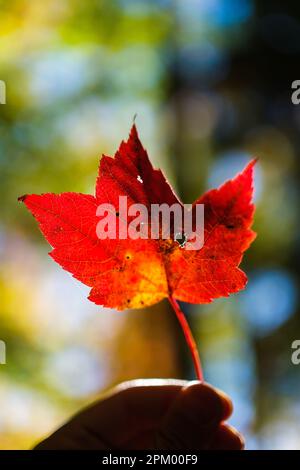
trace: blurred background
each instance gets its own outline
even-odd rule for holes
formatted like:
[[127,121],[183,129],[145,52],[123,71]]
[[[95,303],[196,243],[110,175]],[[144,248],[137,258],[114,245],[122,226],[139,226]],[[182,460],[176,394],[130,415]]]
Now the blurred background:
[[140,377],[165,377],[194,378],[191,361],[176,319],[165,301],[144,311],[115,312],[97,307],[87,300],[88,289],[72,278],[47,256],[49,249],[29,212],[17,202],[17,197],[25,193],[76,191],[93,193],[99,157],[103,153],[113,155],[120,141],[127,137],[135,113],[141,138],[154,165],[162,168],[184,201],[189,203],[205,190],[218,185],[241,169],[253,155],[260,157],[256,172],[256,217],[255,226],[258,236],[242,264],[249,277],[248,289],[230,298],[217,300],[210,305],[183,305],[197,339],[207,381],[225,390],[233,399],[235,410],[231,423],[245,434],[247,449],[300,449],[300,367],[291,363],[292,341],[300,339],[299,284],[299,191],[300,107],[291,103],[291,82],[299,78],[300,48],[300,3],[259,0],[65,0],[0,0],[0,79],[6,82],[6,105],[0,105],[0,185],[1,207],[0,238],[0,337],[7,345],[7,365],[0,365],[0,449],[27,449],[83,406],[99,397],[102,392],[119,381]]

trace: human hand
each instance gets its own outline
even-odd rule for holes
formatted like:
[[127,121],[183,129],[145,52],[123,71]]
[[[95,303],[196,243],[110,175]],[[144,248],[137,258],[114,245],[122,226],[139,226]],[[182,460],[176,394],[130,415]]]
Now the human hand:
[[125,382],[114,388],[108,396],[79,413],[66,424],[37,446],[36,450],[59,450],[63,449],[74,450],[127,450],[131,449],[188,450],[218,449],[223,450],[242,450],[244,446],[242,437],[234,429],[223,422],[232,414],[232,404],[230,399],[222,392],[205,383],[174,380],[154,380],[150,379]]

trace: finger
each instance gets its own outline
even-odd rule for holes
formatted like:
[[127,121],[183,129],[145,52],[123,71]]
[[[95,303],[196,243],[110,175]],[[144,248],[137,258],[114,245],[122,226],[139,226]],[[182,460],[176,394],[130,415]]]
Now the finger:
[[232,404],[229,398],[222,392],[205,383],[195,382],[189,382],[178,394],[163,420],[158,436],[158,447],[162,449],[203,449],[208,448],[220,423],[229,417],[232,411]]
[[222,423],[218,428],[214,439],[212,444],[211,449],[216,450],[243,450],[245,445],[243,436],[234,428],[227,424]]
[[39,449],[86,448],[92,449],[125,448],[127,442],[133,442],[137,437],[149,432],[153,428],[157,428],[165,414],[180,391],[187,383],[186,381],[172,380],[155,380],[151,379],[126,382],[113,389],[107,397],[80,413],[46,440],[35,448]]

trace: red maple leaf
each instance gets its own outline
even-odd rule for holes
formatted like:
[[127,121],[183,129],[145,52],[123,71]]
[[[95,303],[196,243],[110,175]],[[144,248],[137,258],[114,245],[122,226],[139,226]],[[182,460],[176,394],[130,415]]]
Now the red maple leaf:
[[[198,377],[203,377],[194,341],[184,316],[176,300],[195,303],[208,303],[216,298],[238,292],[246,285],[247,277],[239,267],[243,254],[255,237],[255,233],[250,229],[253,219],[254,207],[252,203],[254,160],[250,162],[243,172],[217,189],[209,191],[192,204],[204,204],[204,244],[201,249],[188,251],[175,239],[174,233],[167,239],[163,239],[161,226],[159,239],[122,239],[118,236],[114,239],[109,238],[102,240],[97,237],[97,226],[99,219],[96,212],[99,205],[109,203],[118,209],[120,196],[127,196],[128,206],[139,202],[150,210],[152,204],[181,204],[161,171],[152,167],[146,151],[141,143],[134,125],[127,142],[122,142],[114,157],[103,156],[100,162],[99,174],[96,184],[95,196],[71,192],[59,194],[25,195],[20,198],[35,217],[43,234],[53,248],[50,256],[77,279],[92,288],[88,298],[97,304],[121,310],[128,308],[139,308],[153,304],[165,298],[169,299],[180,321],[192,353]],[[120,225],[128,225],[132,218],[126,221],[119,220]]]

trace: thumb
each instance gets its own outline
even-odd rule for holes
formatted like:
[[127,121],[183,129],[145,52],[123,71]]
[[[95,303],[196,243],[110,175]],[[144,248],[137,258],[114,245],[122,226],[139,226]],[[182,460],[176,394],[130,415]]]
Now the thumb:
[[163,420],[157,435],[158,442],[157,443],[158,448],[171,449],[204,449],[208,448],[213,440],[219,426],[222,421],[229,417],[232,411],[232,405],[230,399],[222,392],[215,389],[208,384],[197,382],[191,382],[181,389],[168,411]]

